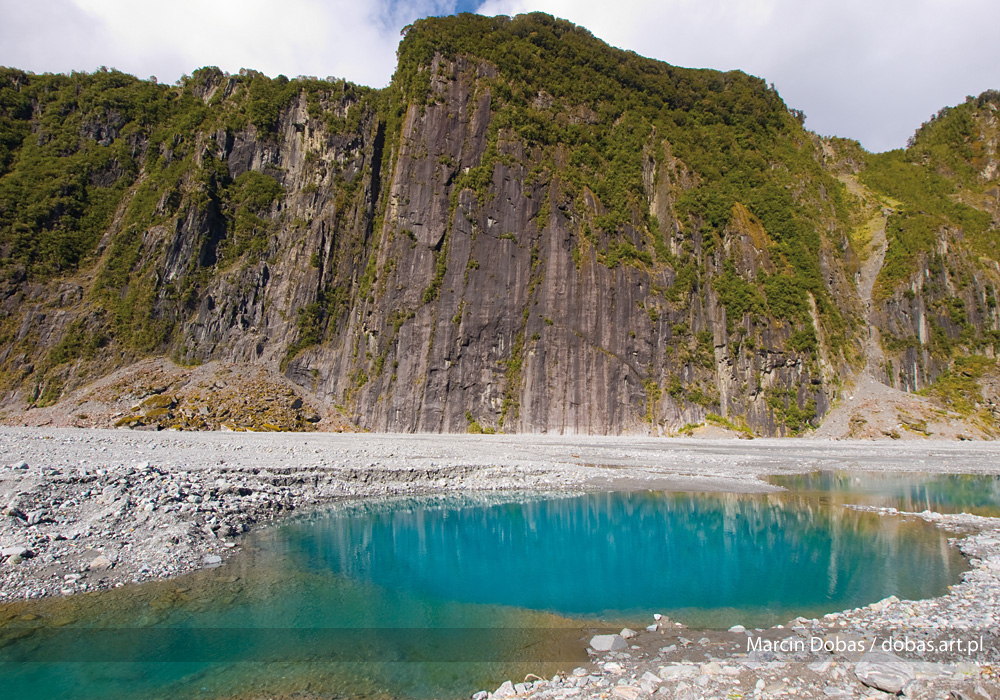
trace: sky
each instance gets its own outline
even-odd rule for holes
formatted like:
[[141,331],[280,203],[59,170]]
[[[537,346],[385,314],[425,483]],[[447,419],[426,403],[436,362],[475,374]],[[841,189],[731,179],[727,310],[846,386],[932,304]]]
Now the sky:
[[231,73],[247,66],[269,75],[336,77],[379,88],[389,82],[401,29],[419,17],[466,11],[489,15],[544,11],[583,26],[607,43],[679,66],[746,71],[774,84],[788,106],[806,112],[806,127],[818,133],[855,138],[872,152],[902,147],[917,128],[940,109],[988,89],[1000,89],[1000,2],[993,0],[413,0],[173,0],[169,3],[146,0],[0,0],[0,64],[36,72],[90,71],[103,66],[170,83],[200,67],[213,64]]

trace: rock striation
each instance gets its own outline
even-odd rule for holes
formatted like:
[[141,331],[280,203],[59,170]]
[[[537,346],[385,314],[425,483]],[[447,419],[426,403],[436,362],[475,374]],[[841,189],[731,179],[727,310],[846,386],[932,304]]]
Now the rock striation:
[[[764,81],[744,74],[680,69],[613,49],[569,23],[536,13],[512,18],[457,17],[423,20],[407,29],[392,85],[377,91],[344,82],[200,69],[174,89],[111,72],[41,77],[6,68],[0,75],[5,110],[0,151],[0,379],[9,420],[67,397],[81,386],[150,357],[164,356],[185,367],[220,361],[282,375],[318,404],[365,430],[434,432],[490,431],[581,434],[669,434],[709,419],[748,435],[795,435],[818,425],[856,374],[905,391],[935,390],[935,382],[972,372],[976,396],[938,390],[940,400],[977,424],[975,435],[997,434],[997,309],[996,100],[990,92],[924,127],[905,157],[945,183],[929,194],[900,185],[898,163],[810,133]],[[180,402],[121,415],[123,425],[217,429],[227,418],[176,414]],[[308,430],[312,413],[290,409],[256,425]],[[971,124],[960,137],[977,145],[967,160],[949,124]],[[939,204],[926,217],[915,209],[932,195]],[[983,363],[957,366],[970,355]]]

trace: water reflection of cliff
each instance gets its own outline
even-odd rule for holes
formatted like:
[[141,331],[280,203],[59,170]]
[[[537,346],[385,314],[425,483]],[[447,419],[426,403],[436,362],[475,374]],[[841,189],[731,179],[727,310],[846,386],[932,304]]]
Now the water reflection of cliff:
[[797,493],[815,495],[830,503],[855,503],[895,508],[910,512],[933,511],[945,513],[969,512],[974,514],[995,517],[1000,516],[1000,475],[839,472],[826,471],[803,474],[775,476],[769,479],[773,484],[784,487]]
[[512,605],[576,615],[699,608],[744,608],[760,612],[812,608],[839,609],[869,603],[891,594],[914,599],[938,594],[955,581],[963,562],[937,530],[915,523],[823,505],[812,499],[782,496],[702,495],[640,492],[589,494],[573,498],[468,506],[461,498],[424,507],[418,502],[396,502],[354,513],[349,509],[285,530],[286,543],[316,567],[327,568],[355,579],[444,599]]
[[[902,597],[934,596],[957,579],[964,563],[939,530],[924,523],[827,506],[806,497],[640,493],[593,494],[544,498],[538,495],[467,495],[354,504],[255,534],[243,553],[218,569],[98,594],[0,605],[0,649],[12,659],[29,658],[39,663],[6,665],[3,688],[12,697],[96,699],[294,696],[298,693],[377,698],[388,696],[460,697],[524,673],[555,672],[555,667],[509,665],[529,652],[536,659],[583,660],[582,622],[530,609],[582,615],[662,612],[696,625],[771,624],[871,602],[893,593]],[[154,663],[113,663],[136,654]],[[411,663],[439,658],[449,663]]]

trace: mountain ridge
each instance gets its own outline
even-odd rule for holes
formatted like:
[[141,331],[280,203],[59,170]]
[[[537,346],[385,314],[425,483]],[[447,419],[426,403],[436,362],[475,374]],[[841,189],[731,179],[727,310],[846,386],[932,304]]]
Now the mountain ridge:
[[997,433],[995,398],[969,387],[942,389],[939,379],[993,377],[1000,325],[997,304],[996,93],[990,91],[935,116],[904,151],[868,155],[856,142],[814,136],[763,80],[737,72],[680,69],[607,46],[568,22],[537,14],[509,18],[457,17],[421,20],[405,31],[394,81],[381,91],[337,81],[270,79],[248,70],[236,76],[202,68],[173,89],[113,73],[36,76],[6,68],[0,76],[0,309],[0,378],[10,411],[52,403],[88,381],[154,354],[185,364],[219,361],[258,364],[283,375],[363,429],[414,431],[484,430],[667,434],[714,416],[757,435],[798,434],[819,424],[854,375],[868,375],[885,385],[934,394],[984,436]]

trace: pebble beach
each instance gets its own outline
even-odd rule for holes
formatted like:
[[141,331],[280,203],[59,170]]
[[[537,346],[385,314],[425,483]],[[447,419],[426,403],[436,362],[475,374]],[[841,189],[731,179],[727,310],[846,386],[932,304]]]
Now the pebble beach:
[[[71,595],[175,576],[219,564],[240,548],[243,534],[288,516],[351,499],[430,493],[647,489],[752,493],[777,490],[763,476],[821,470],[855,470],[884,472],[999,473],[1000,447],[990,443],[929,442],[888,443],[810,440],[695,440],[561,436],[476,436],[260,433],[150,433],[119,430],[0,428],[0,602]],[[918,601],[889,600],[811,620],[800,618],[769,630],[696,631],[665,618],[650,619],[647,629],[627,630],[590,643],[591,664],[548,678],[517,679],[480,693],[477,698],[685,698],[844,697],[999,698],[1000,687],[992,669],[1000,660],[995,630],[1000,619],[1000,519],[961,514],[913,513],[874,508],[884,518],[923,518],[951,532],[971,568],[944,597]],[[956,648],[957,643],[981,639],[981,649]]]

